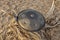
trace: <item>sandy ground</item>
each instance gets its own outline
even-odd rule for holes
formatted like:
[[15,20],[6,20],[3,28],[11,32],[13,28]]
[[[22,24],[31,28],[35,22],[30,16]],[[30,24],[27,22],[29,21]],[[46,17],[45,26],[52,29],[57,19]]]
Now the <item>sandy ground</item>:
[[[49,14],[46,13],[48,12],[52,4],[52,0],[0,0],[0,40],[60,40],[60,0],[54,0],[55,3],[54,4],[55,4],[55,8],[52,14],[50,15],[50,13]],[[29,31],[27,31],[21,28],[18,24],[16,20],[16,17],[20,11],[21,12],[22,10],[25,10],[25,9],[33,9],[38,11],[43,14],[42,15],[44,15],[46,21],[46,24],[45,27],[39,31],[36,32],[29,32]],[[48,15],[50,15],[49,17]],[[47,16],[48,16],[48,17]],[[46,17],[47,17],[47,18]]]

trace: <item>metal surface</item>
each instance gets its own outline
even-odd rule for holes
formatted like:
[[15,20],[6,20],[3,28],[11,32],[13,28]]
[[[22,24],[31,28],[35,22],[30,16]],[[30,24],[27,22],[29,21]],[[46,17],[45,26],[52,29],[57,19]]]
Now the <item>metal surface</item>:
[[37,31],[43,28],[45,24],[45,20],[42,14],[36,11],[31,9],[26,9],[28,10],[24,10],[18,14],[18,22],[20,26],[26,30],[31,31]]

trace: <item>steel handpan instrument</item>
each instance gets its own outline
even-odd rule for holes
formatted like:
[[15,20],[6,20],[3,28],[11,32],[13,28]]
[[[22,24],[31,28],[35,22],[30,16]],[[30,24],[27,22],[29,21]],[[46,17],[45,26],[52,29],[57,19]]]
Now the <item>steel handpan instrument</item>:
[[19,12],[18,16],[18,20],[17,20],[19,25],[24,29],[30,31],[37,31],[43,28],[45,24],[45,20],[43,15],[39,12],[35,10],[29,9],[25,10],[24,10],[20,12]]

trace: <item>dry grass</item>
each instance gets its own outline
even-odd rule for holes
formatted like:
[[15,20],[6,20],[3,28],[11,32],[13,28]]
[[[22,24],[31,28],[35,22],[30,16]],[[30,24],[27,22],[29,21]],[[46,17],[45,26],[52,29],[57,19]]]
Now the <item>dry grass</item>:
[[41,30],[37,32],[30,32],[25,30],[20,27],[16,21],[15,16],[17,16],[17,14],[21,11],[25,9],[34,9],[40,12],[44,15],[45,18],[47,16],[45,16],[49,9],[50,9],[52,1],[53,0],[44,0],[46,1],[42,0],[0,0],[0,40],[60,40],[60,4],[59,6],[60,2],[59,0],[55,0],[55,9],[52,15],[47,18],[46,19],[46,23],[45,28],[44,28]]

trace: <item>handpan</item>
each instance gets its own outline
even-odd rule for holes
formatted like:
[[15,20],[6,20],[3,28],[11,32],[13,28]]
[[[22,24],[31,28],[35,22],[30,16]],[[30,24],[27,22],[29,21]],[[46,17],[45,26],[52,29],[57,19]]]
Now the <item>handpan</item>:
[[45,24],[45,19],[43,15],[39,12],[35,10],[31,9],[26,9],[28,10],[24,10],[20,12],[19,12],[18,16],[18,20],[17,20],[19,25],[24,29],[30,31],[37,31],[43,28]]

